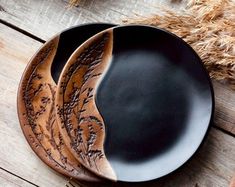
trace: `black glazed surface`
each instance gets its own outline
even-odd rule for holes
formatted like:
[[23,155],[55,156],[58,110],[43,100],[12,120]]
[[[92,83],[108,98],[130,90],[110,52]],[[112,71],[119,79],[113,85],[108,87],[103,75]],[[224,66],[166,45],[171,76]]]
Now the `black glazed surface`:
[[60,35],[60,38],[57,51],[52,63],[51,72],[53,78],[56,83],[57,83],[61,72],[65,64],[69,58],[76,48],[77,48],[84,42],[89,38],[101,31],[109,28],[114,26],[116,25],[105,23],[92,23],[90,24],[82,25],[77,27],[71,28],[62,32]]
[[194,51],[184,42],[175,36],[164,31],[155,28],[142,26],[129,26],[125,27],[118,27],[113,30],[114,37],[112,62],[108,70],[98,88],[96,99],[96,103],[100,113],[104,119],[106,131],[106,138],[104,147],[105,153],[108,159],[116,173],[119,181],[133,182],[150,180],[158,178],[167,174],[173,171],[179,167],[190,158],[200,145],[207,131],[211,119],[213,108],[213,101],[212,90],[208,76],[203,67],[201,61]]

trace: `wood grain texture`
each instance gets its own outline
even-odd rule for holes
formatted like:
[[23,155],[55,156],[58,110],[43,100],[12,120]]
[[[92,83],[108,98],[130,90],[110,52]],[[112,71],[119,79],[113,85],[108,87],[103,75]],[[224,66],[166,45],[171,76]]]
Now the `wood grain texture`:
[[152,14],[158,10],[157,5],[169,2],[168,0],[134,0],[130,1],[122,0],[93,0],[85,1],[87,0],[82,0],[79,7],[67,8],[65,7],[68,5],[66,1],[50,0],[20,0],[22,1],[14,0],[0,0],[0,4],[4,11],[0,11],[0,18],[45,40],[49,38],[53,35],[62,30],[71,26],[89,22],[102,22],[121,23],[123,19],[129,17],[133,17],[137,14],[143,15],[146,14]]
[[[0,166],[5,168],[22,177],[40,186],[45,187],[51,186],[62,187],[67,183],[66,179],[52,171],[41,161],[37,157],[33,152],[27,143],[20,128],[16,111],[16,97],[19,80],[28,60],[38,48],[41,44],[3,25],[0,25],[1,34],[0,35],[1,46],[0,55],[0,106],[0,141],[5,143],[0,145]],[[210,186],[221,187],[228,186],[229,183],[235,170],[235,139],[217,130],[212,129],[208,138],[202,149],[199,152],[194,158],[175,174],[171,175],[165,180],[160,182],[162,186],[197,186]],[[149,184],[149,186],[156,186],[156,184]]]
[[[41,44],[19,33],[0,24],[0,118],[0,141],[5,143],[0,145],[0,166],[5,168],[26,179],[40,186],[45,187],[51,186],[62,187],[67,183],[66,179],[52,171],[39,160],[28,145],[22,133],[20,128],[16,111],[16,93],[20,77],[26,64]],[[45,40],[65,28],[82,23],[96,21],[110,21],[119,23],[128,16],[133,15],[137,12],[143,14],[154,12],[148,8],[151,4],[164,1],[151,0],[147,1],[143,0],[135,0],[131,1],[121,0],[120,1],[114,0],[101,1],[90,0],[86,2],[83,0],[80,8],[65,9],[66,3],[62,1],[50,0],[24,0],[20,1],[14,0],[0,0],[0,18]],[[194,158],[175,174],[171,175],[165,180],[161,181],[159,185],[155,184],[150,184],[147,186],[171,186],[175,187],[179,186],[216,187],[223,187],[228,185],[235,171],[234,164],[235,147],[234,138],[225,134],[218,130],[212,129],[208,138],[202,149]],[[234,101],[235,93],[225,85],[214,82],[216,100],[215,125],[234,133],[234,122],[235,116]],[[7,184],[5,186],[14,186],[14,176],[5,177],[1,174],[0,184]],[[24,183],[19,182],[18,186],[25,186]],[[8,183],[7,179],[11,180]]]
[[235,90],[232,90],[228,85],[213,81],[213,85],[215,93],[215,114],[214,121],[215,125],[233,134],[235,134]]
[[[161,0],[150,0],[146,1],[142,0],[135,0],[131,1],[121,0],[103,0],[99,1],[91,0],[87,1],[81,0],[80,7],[66,8],[67,3],[66,1],[48,0],[50,1],[44,0],[39,1],[35,0],[24,0],[20,1],[14,0],[0,0],[0,6],[2,7],[2,11],[0,11],[0,18],[43,39],[46,40],[55,34],[71,26],[89,22],[106,22],[121,23],[124,18],[135,16],[136,12],[141,15],[147,15],[159,11],[158,5],[163,4],[167,4],[171,1]],[[228,86],[215,82],[214,83],[216,103],[215,118],[215,124],[220,127],[234,134],[235,134],[235,109],[234,104],[235,92],[228,88]]]
[[5,171],[0,169],[0,185],[3,187],[35,187],[35,185],[31,184],[30,183],[23,180]]
[[18,86],[20,78],[28,61],[41,45],[42,44],[17,32],[1,24],[0,25],[0,41],[1,45],[0,50],[0,103],[0,142],[5,142],[0,145],[0,166],[27,180],[28,180],[40,186],[46,187],[51,186],[60,187],[66,184],[66,179],[60,175],[53,171],[42,162],[31,149],[26,140],[23,134],[19,124],[16,108],[16,99]]

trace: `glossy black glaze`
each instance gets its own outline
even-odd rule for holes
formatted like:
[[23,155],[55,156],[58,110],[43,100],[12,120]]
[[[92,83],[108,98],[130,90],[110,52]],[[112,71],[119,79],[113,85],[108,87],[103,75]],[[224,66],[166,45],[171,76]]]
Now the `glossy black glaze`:
[[64,31],[60,34],[60,37],[57,51],[52,64],[51,71],[52,76],[55,82],[57,83],[61,72],[65,64],[71,55],[77,48],[78,47],[89,38],[101,31],[114,26],[116,25],[105,23],[93,23],[91,24],[87,24],[74,27]]
[[209,79],[201,63],[201,61],[194,51],[184,42],[175,36],[166,32],[152,27],[138,26],[127,26],[114,28],[114,44],[112,62],[97,91],[96,102],[98,109],[104,120],[106,129],[105,153],[116,173],[119,181],[145,181],[154,179],[160,177],[169,173],[176,169],[189,159],[199,146],[206,133],[212,115],[213,99]]

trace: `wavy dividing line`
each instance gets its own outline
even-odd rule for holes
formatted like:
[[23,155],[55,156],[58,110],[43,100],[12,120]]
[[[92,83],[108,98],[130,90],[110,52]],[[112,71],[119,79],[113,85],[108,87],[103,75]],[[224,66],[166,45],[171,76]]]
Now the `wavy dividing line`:
[[60,123],[60,130],[67,146],[80,163],[93,172],[98,175],[114,181],[117,179],[116,175],[105,155],[104,150],[104,141],[105,137],[104,122],[95,104],[95,95],[99,86],[106,74],[110,66],[112,58],[113,42],[113,30],[109,29],[98,34],[93,37],[80,46],[72,55],[68,61],[61,75],[59,82],[56,99],[57,109],[57,118]]
[[[52,127],[52,125],[49,121],[50,118],[52,121],[55,116],[54,104],[54,94],[56,90],[56,86],[51,76],[50,71],[51,65],[53,61],[55,54],[57,50],[58,44],[60,38],[59,35],[54,38],[45,44],[36,54],[32,59],[29,64],[26,68],[22,79],[19,87],[18,100],[18,112],[21,125],[22,129],[27,140],[31,147],[41,160],[42,160],[53,169],[61,173],[61,174],[79,179],[98,180],[96,176],[94,176],[86,171],[77,161],[71,154],[67,149],[67,147],[63,146],[63,142],[59,142],[60,145],[57,145],[56,141],[60,139],[57,128],[57,124]],[[38,113],[34,107],[42,104],[35,98],[46,99],[52,103],[48,103],[42,107]],[[34,114],[36,111],[40,119],[36,119]],[[41,89],[42,85],[45,87]],[[39,120],[44,118],[46,120]],[[37,136],[40,135],[41,139]],[[43,132],[47,130],[47,133]]]

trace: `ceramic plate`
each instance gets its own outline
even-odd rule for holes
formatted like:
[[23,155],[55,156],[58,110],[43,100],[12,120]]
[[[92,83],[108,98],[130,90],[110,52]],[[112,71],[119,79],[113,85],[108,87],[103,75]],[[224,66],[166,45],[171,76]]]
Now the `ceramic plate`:
[[56,87],[56,83],[59,75],[64,65],[74,50],[87,39],[100,31],[111,27],[111,24],[89,24],[72,28],[61,33],[50,40],[45,44],[42,47],[33,57],[26,68],[20,83],[18,93],[18,113],[21,126],[22,129],[28,142],[37,155],[49,166],[55,170],[63,174],[76,179],[90,181],[99,181],[99,178],[84,168],[72,155],[66,147],[57,126],[54,107]]
[[163,30],[153,27],[132,25],[112,28],[104,31],[94,36],[81,45],[72,55],[65,66],[59,79],[55,102],[56,106],[59,129],[69,149],[76,159],[92,172],[98,175],[114,181],[136,182],[153,180],[168,174],[184,164],[197,150],[205,136],[211,120],[213,111],[213,93],[209,77],[204,68],[200,59],[190,46],[176,36]]

